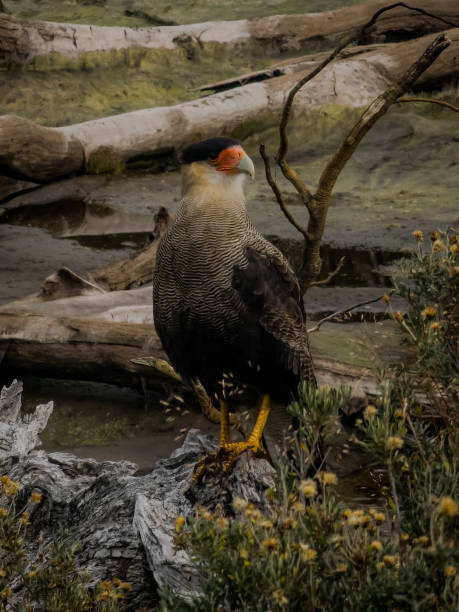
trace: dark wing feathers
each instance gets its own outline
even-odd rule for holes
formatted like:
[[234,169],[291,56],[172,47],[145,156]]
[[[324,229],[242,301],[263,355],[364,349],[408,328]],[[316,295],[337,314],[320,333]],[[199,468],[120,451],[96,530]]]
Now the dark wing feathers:
[[247,265],[243,267],[235,266],[233,276],[233,287],[239,294],[249,314],[253,319],[254,324],[259,324],[263,329],[267,349],[273,358],[294,374],[303,379],[313,381],[314,377],[307,339],[306,320],[300,288],[297,280],[287,261],[270,243],[263,243],[269,246],[261,253],[259,248],[246,247]]

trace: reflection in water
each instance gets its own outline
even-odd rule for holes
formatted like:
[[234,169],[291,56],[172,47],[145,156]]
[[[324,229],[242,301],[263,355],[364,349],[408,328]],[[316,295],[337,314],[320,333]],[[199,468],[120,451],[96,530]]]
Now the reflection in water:
[[76,240],[84,246],[100,249],[113,249],[127,247],[141,248],[147,242],[154,226],[153,215],[132,213],[128,215],[122,214],[115,209],[93,202],[89,203],[79,200],[67,200],[46,205],[22,207],[8,211],[1,217],[1,222],[13,225],[38,227],[47,231],[55,238],[71,238]]

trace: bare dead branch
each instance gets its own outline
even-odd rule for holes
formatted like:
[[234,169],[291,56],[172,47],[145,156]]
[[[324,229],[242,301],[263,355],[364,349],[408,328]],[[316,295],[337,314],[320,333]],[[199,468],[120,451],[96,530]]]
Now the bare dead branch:
[[315,199],[322,203],[328,203],[333,188],[340,173],[363,138],[380,117],[384,115],[392,104],[401,96],[450,44],[451,42],[445,34],[440,34],[429,46],[420,57],[396,83],[375,99],[365,111],[327,164],[320,177]]
[[362,302],[338,311],[322,319],[312,328],[308,329],[308,334],[319,330],[322,325],[326,322],[331,320],[339,316],[344,315],[359,307],[374,303],[382,299],[387,295],[391,296],[394,292],[393,290],[380,296],[376,298],[366,301]]
[[265,172],[267,181],[274,193],[282,211],[291,224],[303,235],[306,241],[308,241],[312,238],[307,229],[302,226],[298,223],[296,221],[292,215],[272,175],[270,161],[265,152],[265,147],[262,143],[259,148],[260,154],[264,162],[265,168]]
[[343,266],[346,258],[345,256],[342,256],[339,261],[336,267],[326,278],[319,281],[314,281],[310,283],[310,286],[316,286],[325,285],[331,281],[339,272]]
[[403,2],[398,2],[382,8],[375,12],[368,22],[365,24],[356,32],[347,37],[324,61],[311,72],[298,82],[289,92],[283,111],[279,128],[280,138],[280,144],[278,154],[279,165],[284,160],[288,149],[288,139],[286,131],[294,98],[298,92],[307,82],[311,80],[318,74],[332,61],[336,58],[343,49],[353,42],[360,40],[367,30],[374,25],[378,18],[384,13],[395,8],[402,7],[412,11],[417,12],[436,19],[452,27],[459,27],[459,24],[455,24],[419,8],[410,6]]
[[449,21],[439,16],[417,7],[413,7],[408,5],[404,2],[398,2],[391,5],[389,5],[378,10],[373,16],[367,24],[363,27],[362,32],[372,26],[376,21],[382,13],[397,7],[403,7],[415,12],[419,13],[438,20],[447,25],[455,28],[459,26],[459,25]]
[[[312,71],[297,83],[290,91],[285,102],[279,126],[280,141],[277,157],[277,161],[285,178],[291,182],[299,194],[309,213],[309,220],[307,230],[297,223],[287,207],[278,186],[272,176],[269,160],[266,156],[264,146],[259,148],[264,162],[267,180],[285,216],[300,232],[305,237],[305,248],[303,256],[303,266],[300,276],[300,283],[303,290],[307,289],[320,272],[322,263],[320,256],[320,245],[325,225],[332,190],[342,169],[364,136],[374,124],[388,109],[435,60],[451,41],[443,34],[436,39],[398,82],[373,101],[353,128],[327,165],[322,173],[316,193],[312,195],[309,189],[299,176],[287,163],[286,156],[288,149],[287,127],[294,99],[299,90],[309,81],[319,74],[349,44],[362,38],[365,33],[377,20],[382,14],[397,7],[401,7],[437,18],[422,9],[410,6],[403,2],[398,2],[382,8],[375,12],[371,19],[358,30],[346,39]],[[449,25],[455,25],[442,18],[437,19]]]
[[414,97],[405,97],[397,99],[396,103],[411,102],[418,102],[438,104],[456,112],[459,112],[459,107],[445,101],[432,98]]

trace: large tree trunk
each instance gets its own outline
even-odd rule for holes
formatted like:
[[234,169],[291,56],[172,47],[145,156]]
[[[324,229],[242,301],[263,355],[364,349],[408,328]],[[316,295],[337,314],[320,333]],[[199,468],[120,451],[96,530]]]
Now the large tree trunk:
[[[60,128],[45,128],[10,115],[0,117],[0,162],[3,174],[38,182],[50,180],[54,176],[84,170],[80,144],[84,151],[85,168],[96,166],[113,170],[126,160],[166,149],[179,150],[191,142],[212,136],[216,133],[229,135],[249,121],[257,121],[260,117],[277,116],[283,106],[287,92],[318,63],[314,60],[308,69],[244,86],[196,100],[169,107],[158,107],[95,120]],[[360,107],[369,103],[402,75],[434,37],[429,36],[403,43],[371,46],[363,52],[357,47],[347,51],[346,56],[326,67],[318,78],[308,82],[295,98],[295,109],[301,111],[331,103]],[[447,33],[453,42],[417,82],[417,87],[427,87],[430,82],[440,83],[459,75],[459,29]],[[54,150],[56,142],[60,142],[57,156]],[[72,146],[76,147],[77,153],[73,154]]]
[[[282,52],[288,49],[302,49],[308,42],[327,41],[334,42],[365,24],[379,8],[387,6],[387,0],[375,0],[364,4],[320,13],[293,15],[279,15],[246,20],[209,22],[196,24],[142,28],[109,27],[33,21],[16,18],[10,15],[0,14],[0,59],[31,63],[35,57],[52,54],[58,54],[67,58],[75,59],[86,53],[137,48],[171,50],[195,44],[205,48],[206,43],[218,43],[226,45],[236,45],[249,41],[259,47],[277,45]],[[459,6],[456,0],[417,0],[414,5],[432,15],[411,11],[404,7],[398,7],[383,14],[368,34],[366,42],[382,42],[412,38],[441,30],[459,22]]]

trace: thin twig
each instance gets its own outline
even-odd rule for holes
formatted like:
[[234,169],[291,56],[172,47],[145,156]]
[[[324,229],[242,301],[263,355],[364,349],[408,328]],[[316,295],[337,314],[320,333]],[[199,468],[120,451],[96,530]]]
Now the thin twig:
[[391,295],[395,292],[392,289],[389,293],[385,294],[373,299],[359,303],[347,308],[343,309],[325,317],[318,322],[317,325],[312,328],[308,329],[308,334],[319,330],[322,324],[340,315],[343,315],[359,307],[367,305],[378,301],[382,299],[386,295]]
[[342,256],[337,265],[334,271],[331,272],[326,278],[319,281],[314,281],[310,283],[310,286],[317,286],[324,285],[330,282],[339,272],[343,266],[346,259],[346,257]]
[[404,97],[402,98],[398,98],[396,102],[418,102],[438,104],[456,112],[459,112],[459,107],[445,101],[432,98],[414,97]]
[[309,241],[311,237],[308,231],[295,220],[290,211],[277,185],[272,176],[269,158],[266,154],[264,144],[261,144],[259,148],[260,154],[264,162],[265,168],[265,172],[267,181],[275,195],[281,209],[284,214],[291,224]]
[[406,415],[406,419],[413,435],[415,441],[420,452],[420,455],[425,466],[429,465],[426,458],[423,450],[415,430],[414,427],[413,423],[410,416],[407,411]]

